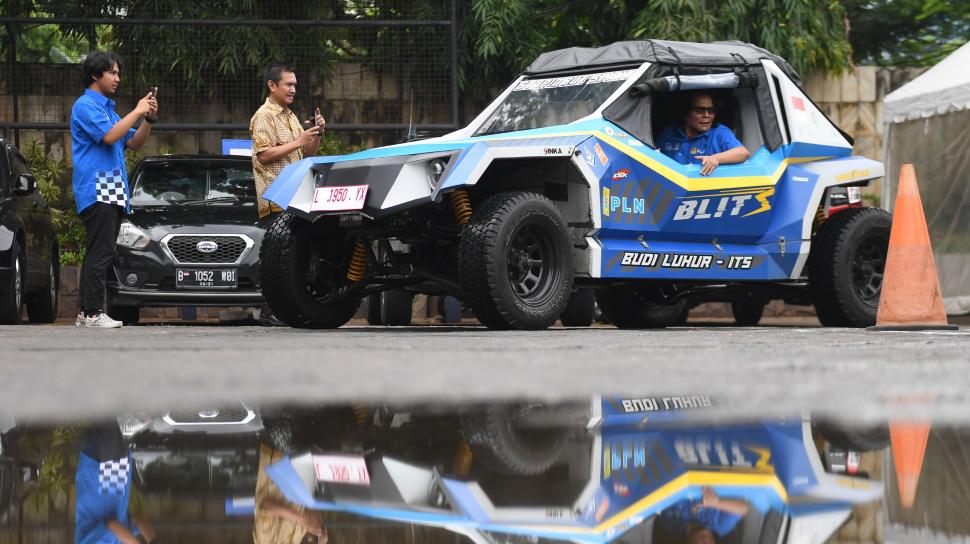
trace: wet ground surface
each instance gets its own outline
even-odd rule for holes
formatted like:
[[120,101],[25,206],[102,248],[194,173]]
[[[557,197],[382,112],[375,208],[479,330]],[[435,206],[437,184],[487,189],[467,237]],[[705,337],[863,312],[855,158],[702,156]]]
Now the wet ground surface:
[[81,330],[63,326],[0,327],[0,411],[30,418],[90,417],[130,409],[161,409],[186,403],[241,399],[251,402],[293,402],[309,404],[375,399],[410,400],[451,400],[528,398],[579,398],[597,394],[646,395],[708,394],[722,400],[723,416],[746,414],[790,414],[798,410],[834,413],[844,418],[869,420],[910,415],[931,415],[938,421],[964,421],[970,407],[970,329],[953,332],[875,332],[802,326],[733,327],[694,323],[690,326],[648,331],[623,331],[608,327],[501,333],[474,326],[383,328],[353,326],[327,331],[212,325],[151,325],[112,330]]

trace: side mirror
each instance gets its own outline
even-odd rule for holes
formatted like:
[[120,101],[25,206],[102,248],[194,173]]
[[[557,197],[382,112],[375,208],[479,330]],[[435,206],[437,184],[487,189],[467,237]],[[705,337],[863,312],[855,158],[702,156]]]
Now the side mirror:
[[17,180],[15,186],[14,191],[17,196],[24,196],[32,194],[36,189],[36,182],[34,176],[30,174],[22,174]]

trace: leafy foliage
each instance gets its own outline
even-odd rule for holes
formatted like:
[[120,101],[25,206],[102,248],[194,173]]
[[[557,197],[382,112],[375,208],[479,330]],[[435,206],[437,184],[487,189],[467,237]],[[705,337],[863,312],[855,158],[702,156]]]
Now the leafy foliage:
[[901,66],[929,66],[935,64],[964,44],[970,36],[970,2],[953,2],[946,0],[844,0],[851,27],[850,35],[853,47],[853,55],[856,63]]
[[847,66],[852,51],[845,35],[844,12],[840,1],[794,0],[605,0],[597,2],[564,2],[557,0],[476,0],[466,3],[462,31],[462,88],[477,99],[491,95],[521,70],[542,51],[571,46],[599,46],[622,40],[646,38],[691,41],[742,40],[765,48],[785,58],[801,73],[817,69],[835,72]]
[[[74,211],[75,203],[67,177],[68,171],[66,159],[54,159],[40,142],[33,140],[24,148],[23,153],[31,172],[35,177],[39,191],[50,205],[51,214],[61,252],[61,264],[68,265],[79,264],[83,258],[85,243],[85,233],[83,225]],[[67,192],[62,187],[68,187]]]

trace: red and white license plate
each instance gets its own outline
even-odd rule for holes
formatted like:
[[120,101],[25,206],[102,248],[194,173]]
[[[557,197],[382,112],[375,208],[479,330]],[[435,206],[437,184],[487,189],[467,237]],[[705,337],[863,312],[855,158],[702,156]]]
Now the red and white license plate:
[[368,187],[367,185],[355,185],[353,186],[344,186],[320,187],[315,189],[313,199],[311,203],[311,211],[338,211],[359,210],[363,208],[365,203]]
[[370,478],[364,458],[357,456],[335,455],[312,455],[317,481],[358,485],[370,486]]

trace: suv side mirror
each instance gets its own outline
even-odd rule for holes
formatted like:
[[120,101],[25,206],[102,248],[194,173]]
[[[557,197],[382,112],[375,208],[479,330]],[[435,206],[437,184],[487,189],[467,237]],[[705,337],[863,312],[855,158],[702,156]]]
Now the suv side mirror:
[[15,185],[14,192],[17,196],[24,196],[32,194],[36,189],[36,182],[34,176],[30,174],[22,174],[17,180]]

